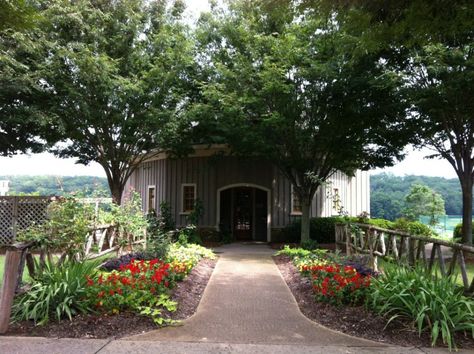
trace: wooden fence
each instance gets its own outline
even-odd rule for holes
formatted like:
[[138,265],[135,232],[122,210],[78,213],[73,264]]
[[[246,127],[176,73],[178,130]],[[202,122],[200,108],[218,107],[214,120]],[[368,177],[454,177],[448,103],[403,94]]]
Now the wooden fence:
[[[32,279],[37,274],[36,263],[31,252],[35,247],[34,242],[24,244],[11,244],[6,247],[4,274],[3,279],[0,296],[0,335],[7,332],[10,320],[11,309],[15,295],[21,292],[22,278],[25,265]],[[142,244],[146,248],[146,229],[142,234],[136,235],[119,235],[119,231],[112,225],[99,225],[90,231],[86,238],[86,242],[84,248],[84,255],[86,259],[94,259],[106,254],[116,251],[118,255],[126,248],[131,252],[134,245]],[[39,260],[39,264],[46,261],[47,254],[41,252],[38,256]],[[64,259],[61,256],[57,262],[61,262]],[[126,242],[122,242],[124,238]]]
[[47,207],[54,197],[34,196],[0,196],[0,246],[11,244],[15,238],[18,230],[25,228],[35,223],[42,223],[46,217],[46,213]]
[[465,292],[474,295],[474,277],[469,280],[466,268],[466,258],[474,259],[474,247],[457,243],[448,242],[440,239],[421,236],[416,236],[400,231],[384,229],[370,225],[354,223],[349,225],[341,224],[336,224],[336,246],[340,249],[344,249],[348,255],[359,254],[364,254],[369,256],[371,264],[376,271],[378,267],[377,257],[390,258],[398,262],[410,265],[421,264],[431,271],[438,265],[441,276],[452,275],[458,263]]

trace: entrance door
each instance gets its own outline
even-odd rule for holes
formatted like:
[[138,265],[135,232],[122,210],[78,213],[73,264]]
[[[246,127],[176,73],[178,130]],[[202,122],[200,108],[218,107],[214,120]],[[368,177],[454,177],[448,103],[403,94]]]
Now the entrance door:
[[235,240],[242,241],[247,241],[251,240],[258,241],[267,241],[267,223],[268,209],[267,200],[268,192],[254,187],[234,187],[220,191],[219,218],[219,228],[222,233],[228,235],[232,235]]
[[252,240],[253,198],[252,188],[240,187],[233,190],[233,232],[235,239],[240,241],[247,240]]

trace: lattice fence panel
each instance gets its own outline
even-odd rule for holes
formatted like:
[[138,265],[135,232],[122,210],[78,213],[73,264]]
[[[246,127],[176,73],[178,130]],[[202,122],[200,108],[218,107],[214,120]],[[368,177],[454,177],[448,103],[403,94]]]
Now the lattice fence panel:
[[11,198],[0,198],[0,245],[10,244],[13,238],[13,214],[14,200]]
[[3,244],[3,245],[12,243],[16,235],[17,231],[25,228],[35,223],[38,224],[42,223],[46,217],[47,206],[51,201],[51,197],[35,197],[31,196],[17,197],[0,197],[0,245]]
[[37,224],[41,223],[45,220],[46,216],[47,207],[51,201],[50,198],[38,197],[26,197],[18,199],[18,229],[23,229],[33,224]]

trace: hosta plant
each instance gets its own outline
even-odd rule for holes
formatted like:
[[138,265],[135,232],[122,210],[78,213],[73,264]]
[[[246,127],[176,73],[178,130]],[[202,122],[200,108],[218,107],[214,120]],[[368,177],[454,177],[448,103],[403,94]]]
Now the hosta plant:
[[456,285],[454,277],[444,277],[433,275],[420,266],[413,269],[407,267],[388,265],[384,268],[384,274],[373,281],[369,297],[368,307],[388,318],[387,324],[396,319],[403,319],[412,323],[419,333],[426,331],[430,333],[433,347],[441,337],[443,343],[447,344],[450,350],[456,347],[454,333],[460,331],[466,333],[474,338],[474,300],[463,295],[462,290]]
[[46,323],[52,316],[59,320],[65,317],[71,319],[76,313],[85,313],[89,312],[93,309],[88,302],[84,300],[86,296],[87,283],[87,279],[94,279],[96,275],[97,262],[67,262],[59,266],[52,266],[47,262],[45,268],[39,277],[34,282],[30,290],[16,299],[13,308],[12,316],[15,321],[28,320],[32,320],[39,325]]

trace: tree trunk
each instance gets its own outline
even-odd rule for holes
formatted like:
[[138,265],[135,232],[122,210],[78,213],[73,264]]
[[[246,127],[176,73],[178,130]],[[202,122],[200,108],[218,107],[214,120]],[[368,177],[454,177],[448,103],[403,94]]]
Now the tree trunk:
[[465,244],[472,245],[473,240],[472,239],[472,212],[473,208],[472,199],[472,194],[473,184],[469,175],[461,181],[462,190],[463,198],[463,206],[462,237],[462,242]]
[[111,190],[112,198],[113,202],[118,205],[121,205],[123,192],[124,189],[119,182],[111,181],[113,182],[109,183],[109,186]]
[[305,197],[301,204],[302,213],[301,222],[301,243],[305,242],[310,240],[310,212],[311,202],[306,199]]

